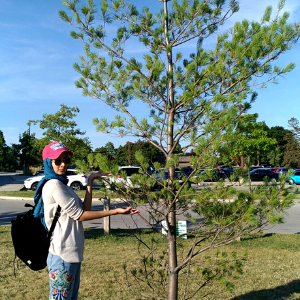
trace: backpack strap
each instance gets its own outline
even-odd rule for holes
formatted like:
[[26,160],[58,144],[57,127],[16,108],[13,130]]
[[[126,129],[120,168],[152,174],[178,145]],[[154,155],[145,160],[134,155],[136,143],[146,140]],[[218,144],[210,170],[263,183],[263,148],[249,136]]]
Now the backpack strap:
[[61,206],[60,208],[59,204],[56,212],[54,216],[54,218],[51,225],[50,229],[46,237],[48,239],[50,239],[55,228],[57,222],[60,215],[61,210]]

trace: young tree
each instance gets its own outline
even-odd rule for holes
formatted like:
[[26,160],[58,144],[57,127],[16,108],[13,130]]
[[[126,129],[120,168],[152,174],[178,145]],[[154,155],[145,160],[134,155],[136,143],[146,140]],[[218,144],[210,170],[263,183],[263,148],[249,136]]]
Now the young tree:
[[[165,187],[160,192],[150,194],[148,188],[156,184],[154,176],[146,180],[142,175],[132,176],[133,184],[139,184],[139,196],[129,188],[119,186],[119,190],[124,193],[124,198],[147,203],[154,223],[161,224],[162,219],[166,222],[167,240],[167,262],[163,256],[156,256],[154,249],[149,247],[149,256],[144,255],[142,272],[132,271],[133,276],[145,283],[151,294],[142,296],[151,299],[177,299],[179,274],[185,277],[185,283],[180,291],[182,299],[190,299],[212,279],[221,279],[231,272],[224,257],[216,258],[216,264],[209,260],[198,267],[192,262],[205,251],[231,242],[241,235],[256,229],[270,221],[278,221],[278,213],[291,204],[291,196],[285,192],[279,201],[280,191],[274,186],[270,187],[274,191],[256,199],[251,193],[238,193],[232,202],[225,201],[237,192],[228,187],[224,189],[196,191],[187,189],[187,184],[180,185],[175,176],[175,167],[179,161],[173,153],[179,142],[185,140],[185,148],[193,148],[196,155],[191,161],[195,170],[214,163],[218,160],[213,156],[227,140],[232,138],[234,128],[239,120],[239,107],[246,104],[253,87],[263,87],[270,82],[276,82],[276,77],[294,69],[293,62],[283,68],[272,64],[278,56],[290,49],[299,40],[299,25],[288,23],[289,13],[281,13],[284,1],[279,2],[278,10],[272,18],[272,8],[268,6],[260,22],[239,21],[230,30],[218,35],[214,49],[205,49],[204,40],[217,34],[218,27],[239,10],[237,1],[213,0],[192,0],[174,1],[162,0],[162,10],[155,15],[145,6],[140,13],[133,4],[123,0],[110,1],[103,0],[97,13],[94,2],[90,0],[79,9],[77,0],[64,0],[64,4],[73,14],[75,18],[60,10],[60,18],[76,28],[70,36],[85,43],[85,53],[74,66],[81,76],[75,85],[83,90],[83,95],[99,99],[119,113],[113,121],[103,118],[94,120],[98,131],[123,136],[132,135],[145,139],[160,151],[166,158],[166,165],[170,179],[159,183]],[[176,234],[176,215],[187,212],[188,208],[201,217],[201,221],[195,224],[195,229],[187,234],[195,240],[189,251],[179,256]],[[131,108],[132,100],[141,101],[149,111],[149,119],[133,115]],[[126,51],[129,45],[138,44],[145,49],[143,58],[131,57]],[[188,280],[193,277],[199,279],[199,288],[188,292]],[[119,26],[115,37],[110,40],[108,32],[110,23]],[[136,157],[145,170],[149,166],[139,151]],[[193,49],[193,41],[197,41],[195,52],[183,53],[179,49]],[[106,159],[98,155],[98,161],[105,170]],[[234,257],[235,267],[239,270],[239,264]],[[158,270],[156,278],[153,272],[156,266]],[[158,282],[158,288],[151,279]],[[212,265],[218,265],[213,271]]]
[[86,134],[78,128],[76,123],[73,119],[79,113],[79,109],[76,107],[69,107],[61,103],[61,106],[60,110],[54,114],[44,114],[42,120],[30,121],[35,124],[39,123],[40,128],[44,130],[43,134],[44,138],[40,139],[38,143],[41,150],[49,143],[55,141],[59,141],[67,145],[67,147],[75,152],[74,161],[77,159],[82,159],[86,158],[88,154],[92,151],[91,143],[87,137],[79,137]]

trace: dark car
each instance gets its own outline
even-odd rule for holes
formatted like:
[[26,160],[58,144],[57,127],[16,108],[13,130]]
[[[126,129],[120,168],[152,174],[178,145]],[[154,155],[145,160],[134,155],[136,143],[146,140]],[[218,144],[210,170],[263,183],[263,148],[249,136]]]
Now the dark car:
[[183,168],[182,169],[183,173],[187,176],[188,176],[193,172],[193,168],[190,166],[184,166],[179,169]]
[[283,174],[287,174],[289,169],[293,169],[294,171],[294,168],[282,167],[278,167],[275,172],[275,173],[279,174],[279,173]]
[[[162,183],[164,181],[169,179],[169,174],[168,170],[166,170],[162,173],[161,174],[161,170],[157,170],[156,175],[156,180],[159,182],[159,181]],[[181,171],[177,169],[175,169],[175,178],[179,180],[177,181],[181,184],[183,184],[188,176],[188,175]],[[155,190],[159,190],[163,187],[160,183],[156,183],[154,187]],[[191,186],[191,182],[189,181],[188,180],[187,184],[190,189]]]
[[200,173],[201,177],[202,177],[201,179],[206,182],[210,182],[224,180],[229,180],[231,176],[231,174],[230,170],[223,169],[219,170],[215,169],[217,170],[205,170]]
[[251,171],[250,172],[250,180],[253,181],[263,181],[265,177],[267,177],[272,181],[277,181],[279,177],[279,174],[277,173],[272,172],[272,170],[271,169],[263,168],[257,168],[259,169],[255,169]]
[[260,169],[263,167],[259,166],[250,166],[249,170],[251,171],[256,169]]

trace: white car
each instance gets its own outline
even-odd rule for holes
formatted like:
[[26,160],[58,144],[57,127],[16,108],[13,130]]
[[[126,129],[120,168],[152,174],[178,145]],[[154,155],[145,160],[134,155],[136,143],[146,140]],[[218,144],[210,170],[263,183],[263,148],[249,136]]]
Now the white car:
[[123,185],[128,187],[132,187],[131,175],[136,174],[138,174],[140,169],[143,169],[139,166],[121,166],[120,168],[119,166],[119,171],[125,171],[127,175],[127,180],[124,180],[119,174],[116,178],[112,177],[108,177],[106,183],[106,188],[110,188],[110,183],[116,182],[117,183],[123,183]]
[[[69,180],[68,185],[69,186],[74,190],[80,190],[87,186],[88,181],[88,177],[83,174],[76,174],[76,170],[74,169],[69,169],[66,171],[66,175]],[[39,181],[44,177],[43,172],[44,174],[43,170],[39,170],[36,175],[25,180],[24,183],[25,188],[31,190],[35,191],[37,187]]]

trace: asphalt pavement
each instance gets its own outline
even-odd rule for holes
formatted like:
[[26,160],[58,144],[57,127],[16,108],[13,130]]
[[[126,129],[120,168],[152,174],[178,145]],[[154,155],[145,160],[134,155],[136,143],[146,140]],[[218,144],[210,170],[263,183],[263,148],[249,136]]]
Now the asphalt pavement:
[[0,172],[0,191],[18,191],[24,187],[24,180],[32,176],[25,176],[19,173],[13,172]]
[[[0,225],[11,225],[11,220],[16,218],[18,214],[26,213],[30,208],[24,206],[25,203],[34,204],[33,199],[27,198],[22,198],[14,199],[11,197],[6,197],[0,196]],[[137,215],[118,215],[112,216],[110,220],[111,228],[114,229],[120,228],[125,229],[132,229],[137,228],[144,229],[149,228],[140,216],[136,214]],[[83,222],[84,228],[91,228],[96,229],[103,228],[103,219],[92,220]],[[93,199],[92,210],[103,210],[103,201],[97,199]],[[111,201],[111,209],[118,207],[126,208],[128,204],[123,202],[117,201]],[[142,217],[149,221],[149,214],[142,208],[140,208]]]
[[[33,204],[33,199],[28,198],[7,197],[0,196],[0,225],[10,225],[12,220],[19,214],[28,211],[28,208],[24,207],[25,203]],[[282,224],[270,225],[264,229],[264,232],[269,233],[281,233],[300,234],[300,203],[295,203],[295,205],[286,211],[285,219],[285,223]],[[139,229],[150,228],[145,221],[152,223],[145,208],[145,207],[139,207],[141,214],[131,216],[117,215],[111,217],[111,228],[121,228],[126,229],[141,228]],[[0,172],[0,191],[14,191],[19,190],[24,186],[23,181],[30,176],[24,176],[17,173],[8,173]],[[103,219],[98,219],[98,220],[84,221],[84,228],[103,228]],[[103,210],[103,201],[97,199],[93,199],[92,210]],[[118,207],[125,207],[129,204],[123,202],[111,200],[111,209]],[[177,217],[181,221],[186,219],[181,215]],[[188,228],[192,226],[188,223]]]

